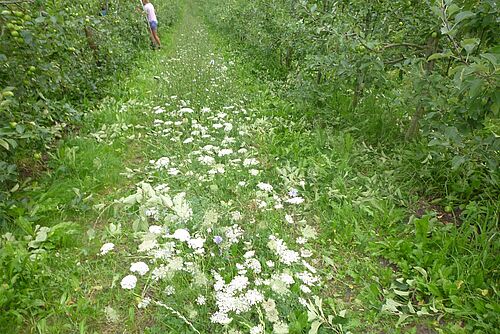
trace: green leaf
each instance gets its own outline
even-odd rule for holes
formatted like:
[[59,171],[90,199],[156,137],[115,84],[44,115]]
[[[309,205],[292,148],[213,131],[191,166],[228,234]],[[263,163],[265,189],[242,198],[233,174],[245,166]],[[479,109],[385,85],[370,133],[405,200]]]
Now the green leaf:
[[418,271],[423,276],[426,281],[427,281],[428,277],[428,275],[426,271],[426,270],[421,267],[416,266],[416,267],[413,268]]
[[17,191],[20,187],[19,183],[15,183],[17,184],[11,188],[10,191],[12,193]]
[[408,296],[410,295],[410,291],[404,291],[393,289],[393,292],[397,295],[404,297]]
[[308,333],[311,334],[317,334],[319,329],[322,324],[320,321],[316,320],[311,325],[311,327]]
[[480,55],[480,56],[486,59],[491,62],[494,66],[498,66],[498,60],[496,55],[491,53],[484,53]]
[[322,257],[325,264],[329,265],[330,266],[335,267],[335,263],[334,260],[324,255]]
[[470,83],[469,96],[472,98],[474,98],[480,95],[482,91],[481,88],[483,88],[485,82],[483,79],[477,78],[479,79],[472,80]]
[[448,16],[452,16],[459,11],[460,11],[460,7],[459,6],[455,4],[452,4],[447,8]]
[[7,141],[9,145],[10,145],[12,149],[14,149],[18,146],[17,142],[13,139],[9,138],[6,138],[5,141]]
[[455,23],[457,24],[466,19],[472,17],[476,14],[470,11],[464,11],[459,13],[455,16]]
[[425,242],[427,238],[427,234],[429,230],[429,225],[430,225],[428,217],[423,217],[423,218],[415,220],[415,228],[416,238],[418,242]]
[[480,39],[476,38],[469,38],[461,41],[461,45],[465,50],[468,55],[479,45],[480,41]]
[[340,316],[333,316],[328,318],[331,324],[340,325],[342,325],[347,324],[348,320],[347,318]]
[[6,143],[8,142],[2,139],[0,139],[0,146],[4,147],[6,150],[10,150],[10,147],[8,143]]
[[396,313],[398,314],[402,312],[396,308],[399,307],[403,306],[404,305],[390,298],[388,298],[387,297],[386,302],[382,307],[382,312],[387,311],[385,312]]
[[466,162],[466,158],[462,156],[456,156],[452,159],[451,163],[452,167],[452,170],[457,170],[462,164]]
[[451,54],[452,56],[451,52],[447,52],[449,53],[435,53],[430,56],[429,56],[427,60],[430,61],[445,58],[450,58]]
[[399,315],[399,318],[397,324],[396,322],[396,327],[398,327],[402,325],[410,316],[411,318],[411,316],[406,314],[403,314]]

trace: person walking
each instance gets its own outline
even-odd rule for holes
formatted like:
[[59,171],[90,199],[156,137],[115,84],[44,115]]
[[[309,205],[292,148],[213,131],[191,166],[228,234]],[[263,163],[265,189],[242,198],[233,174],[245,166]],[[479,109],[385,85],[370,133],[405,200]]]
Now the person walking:
[[158,47],[159,48],[161,47],[161,43],[157,32],[158,23],[156,15],[154,6],[148,1],[150,0],[141,0],[143,5],[144,11],[145,11],[147,15],[147,19],[149,23],[150,30],[152,43]]

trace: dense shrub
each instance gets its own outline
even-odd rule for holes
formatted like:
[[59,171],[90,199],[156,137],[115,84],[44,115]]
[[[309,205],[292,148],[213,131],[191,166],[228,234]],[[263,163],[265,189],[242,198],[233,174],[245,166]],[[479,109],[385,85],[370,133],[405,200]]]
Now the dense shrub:
[[[0,5],[0,189],[0,227],[4,225],[10,203],[10,189],[17,189],[20,173],[25,178],[31,174],[30,168],[40,162],[44,148],[55,139],[63,135],[66,129],[79,122],[82,115],[95,100],[106,95],[110,86],[133,65],[139,51],[148,49],[149,41],[146,23],[139,7],[139,2],[122,0],[114,1],[48,1],[38,0],[33,2],[14,2]],[[176,0],[157,3],[157,10],[161,16],[164,27],[172,24],[178,13],[178,4]],[[27,156],[27,171],[20,170],[18,160]]]
[[496,21],[498,9],[494,1],[453,0],[372,2],[362,1],[249,1],[232,0],[228,2],[205,1],[208,20],[216,27],[234,36],[249,48],[272,78],[280,80],[285,94],[299,104],[314,105],[318,108],[307,107],[300,111],[313,122],[342,125],[356,132],[369,144],[419,142],[408,152],[425,162],[425,168],[440,187],[433,187],[433,193],[447,194],[450,190],[441,182],[449,176],[448,169],[456,175],[473,175],[476,181],[454,191],[465,199],[484,194],[486,188],[498,196],[498,172],[499,128],[498,61],[500,57]]

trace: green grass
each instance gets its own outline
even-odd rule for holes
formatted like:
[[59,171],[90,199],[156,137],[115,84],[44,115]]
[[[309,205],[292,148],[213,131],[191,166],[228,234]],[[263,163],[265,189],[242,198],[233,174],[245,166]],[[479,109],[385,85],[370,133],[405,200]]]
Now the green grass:
[[[0,328],[6,333],[113,333],[117,332],[164,333],[213,333],[239,329],[244,334],[256,325],[265,324],[268,333],[273,332],[269,313],[261,307],[237,314],[227,329],[209,320],[216,309],[212,270],[217,270],[227,283],[239,272],[235,264],[245,261],[243,255],[252,248],[261,262],[263,279],[282,271],[294,275],[305,270],[301,264],[288,266],[280,262],[268,245],[270,234],[284,240],[291,250],[311,250],[314,255],[309,261],[317,270],[323,284],[311,288],[322,300],[326,316],[319,333],[494,333],[498,327],[498,241],[492,222],[498,215],[498,207],[469,204],[460,227],[441,219],[439,206],[428,205],[422,218],[411,217],[420,209],[422,196],[414,191],[415,181],[407,174],[402,175],[400,151],[370,146],[358,130],[344,126],[335,120],[323,122],[304,112],[306,107],[283,98],[254,69],[254,62],[237,46],[206,26],[193,2],[186,2],[180,22],[168,31],[161,30],[164,48],[159,52],[145,51],[134,72],[119,82],[108,98],[87,115],[81,131],[63,139],[50,155],[49,171],[21,195],[29,208],[16,223],[19,230],[36,237],[35,224],[53,228],[46,241],[30,249],[18,230],[17,242],[3,243],[0,264],[12,281],[1,286],[0,295],[10,297],[9,312],[0,315]],[[119,284],[133,262],[144,261],[152,268],[160,263],[171,265],[170,260],[151,262],[151,257],[137,251],[151,225],[159,225],[170,232],[187,227],[193,235],[205,238],[205,256],[197,256],[185,243],[174,241],[180,258],[194,265],[196,271],[170,271],[172,276],[158,282],[151,280],[151,271],[142,277],[133,291],[123,290]],[[313,320],[308,321],[306,309],[298,303],[298,297],[308,298],[295,283],[284,298],[263,286],[267,298],[275,298],[281,322],[287,323],[290,333],[308,333]],[[127,204],[123,199],[136,193],[141,181],[154,185],[168,184],[171,198],[184,191],[193,217],[184,223],[172,206],[158,203],[158,198],[146,192]],[[213,167],[201,164],[195,152],[208,143],[221,146],[225,137],[234,137],[235,143],[226,144],[235,151],[244,146],[249,152],[220,157],[213,155],[225,170],[223,174],[206,174]],[[244,242],[216,244],[212,239],[237,222],[244,230]],[[292,186],[307,200],[299,206],[285,204],[283,209],[269,210],[278,200],[271,195],[285,200]],[[165,169],[155,170],[151,162],[165,156],[181,173],[175,176]],[[249,168],[230,159],[256,157],[260,164]],[[192,133],[193,124],[204,124],[213,139]],[[225,133],[211,129],[214,123],[224,123],[223,118],[235,128]],[[98,255],[101,245],[113,241],[116,249],[105,255]],[[384,130],[378,123],[365,135],[377,139]],[[381,311],[388,300],[398,302],[394,313]],[[256,190],[259,181],[273,185],[271,193]],[[339,115],[346,115],[348,106],[338,97]],[[194,110],[194,114],[175,114],[184,104]],[[146,296],[153,301],[146,309],[136,306]],[[158,218],[147,217],[146,209],[158,208]],[[298,245],[295,238],[309,235],[306,246]],[[173,122],[167,126],[153,126],[154,119]],[[28,259],[39,248],[44,250],[35,262]],[[167,112],[153,115],[152,109],[161,105]],[[176,293],[166,296],[164,289],[173,285]],[[207,297],[205,306],[194,301],[201,295]],[[252,167],[260,170],[258,177],[248,174]],[[265,264],[270,258],[276,263],[273,269]],[[250,280],[260,277],[248,269]],[[211,107],[211,113],[199,112],[204,107]],[[295,223],[287,223],[285,214],[290,215]],[[214,119],[220,111],[229,115]],[[158,129],[170,131],[165,138]],[[318,231],[313,237],[307,226]],[[264,200],[269,207],[258,208]],[[193,136],[193,143],[182,141]]]

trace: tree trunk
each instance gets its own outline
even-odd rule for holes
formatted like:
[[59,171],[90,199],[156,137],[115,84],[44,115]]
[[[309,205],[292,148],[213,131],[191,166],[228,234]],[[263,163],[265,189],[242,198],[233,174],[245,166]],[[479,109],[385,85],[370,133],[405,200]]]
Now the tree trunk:
[[98,48],[96,43],[95,42],[93,33],[92,29],[88,26],[85,26],[84,29],[88,45],[91,50],[92,50],[93,56],[97,66],[101,65],[100,64],[100,62],[98,58]]
[[[418,134],[420,121],[425,113],[425,107],[422,102],[419,102],[417,106],[409,127],[406,133],[405,138],[407,141],[413,139]],[[426,53],[426,59],[436,52],[438,48],[439,39],[430,37],[427,42]],[[426,77],[431,74],[435,66],[435,60],[430,60],[425,65],[425,71],[424,76]],[[427,87],[422,91],[422,95],[427,94],[428,88],[428,82]]]
[[363,94],[364,82],[364,74],[360,73],[357,78],[354,91],[352,101],[352,108],[355,109],[359,103],[360,100]]

